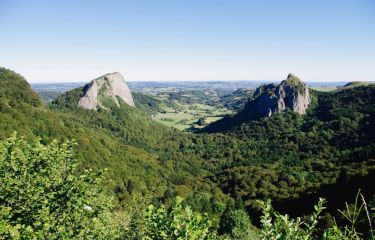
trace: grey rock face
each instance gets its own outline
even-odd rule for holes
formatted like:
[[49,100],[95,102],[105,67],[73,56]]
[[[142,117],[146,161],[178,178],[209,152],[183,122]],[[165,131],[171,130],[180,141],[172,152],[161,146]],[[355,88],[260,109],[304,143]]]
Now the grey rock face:
[[120,106],[117,96],[130,106],[134,107],[134,103],[131,92],[129,88],[125,82],[123,77],[120,73],[116,72],[114,73],[110,73],[93,80],[88,84],[84,88],[84,92],[83,96],[79,99],[78,106],[83,108],[90,109],[97,109],[98,107],[105,108],[103,101],[112,101],[115,105]]
[[309,90],[307,86],[295,76],[293,74],[289,74],[286,80],[283,81],[278,85],[273,84],[263,85],[256,89],[253,100],[253,107],[249,113],[250,115],[255,116],[264,117],[268,117],[276,113],[280,113],[284,111],[288,108],[299,114],[305,114],[311,101]]

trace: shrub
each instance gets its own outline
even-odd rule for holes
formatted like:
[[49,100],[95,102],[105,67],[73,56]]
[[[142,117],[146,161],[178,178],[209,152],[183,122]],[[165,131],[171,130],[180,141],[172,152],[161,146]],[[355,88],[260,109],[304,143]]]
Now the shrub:
[[268,240],[275,240],[279,239],[288,240],[309,240],[314,239],[312,234],[317,224],[320,217],[320,214],[324,208],[325,199],[320,198],[318,204],[314,207],[315,211],[311,215],[308,222],[303,221],[300,217],[293,219],[286,215],[282,215],[276,212],[272,213],[272,207],[270,201],[265,202],[259,201],[262,206],[263,210],[263,215],[261,218],[262,227],[261,232],[261,239]]
[[177,197],[173,206],[169,208],[162,206],[158,208],[151,204],[146,211],[144,222],[145,227],[143,239],[166,240],[181,240],[185,239],[194,240],[212,240],[217,238],[215,231],[211,231],[211,221],[204,215],[198,213],[194,213],[189,206],[184,207],[182,198]]
[[112,207],[111,200],[101,189],[102,174],[96,174],[87,169],[83,174],[77,174],[77,164],[74,158],[72,149],[76,144],[70,140],[60,144],[55,141],[48,145],[43,145],[38,140],[30,144],[14,135],[12,137],[0,142],[0,239],[113,239],[118,237],[118,232],[110,211]]
[[230,210],[225,212],[222,217],[220,224],[220,230],[222,233],[226,233],[231,239],[244,240],[249,240],[258,239],[255,232],[248,215],[245,211],[241,209],[236,209],[238,210]]
[[[347,240],[374,239],[370,215],[368,211],[366,203],[363,196],[358,192],[354,205],[351,206],[347,204],[345,210],[339,210],[342,216],[350,223],[340,228],[335,221],[334,226],[324,229],[322,234],[319,235],[317,225],[321,213],[324,208],[325,199],[320,198],[318,204],[314,206],[314,211],[309,217],[308,221],[304,221],[300,218],[292,219],[287,215],[283,215],[272,211],[272,207],[270,201],[265,202],[259,201],[263,209],[263,215],[261,218],[261,240],[311,240],[315,239],[330,240]],[[366,212],[368,219],[370,229],[369,230],[369,235],[367,238],[363,238],[362,234],[356,230],[356,223],[363,209]],[[359,196],[361,196],[363,202],[359,202]]]

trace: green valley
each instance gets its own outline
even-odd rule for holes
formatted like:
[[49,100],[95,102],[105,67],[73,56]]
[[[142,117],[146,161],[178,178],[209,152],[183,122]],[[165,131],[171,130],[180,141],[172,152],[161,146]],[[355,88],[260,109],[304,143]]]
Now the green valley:
[[[170,236],[185,234],[179,230],[191,227],[198,238],[187,239],[255,239],[274,234],[265,224],[270,213],[268,199],[272,199],[273,209],[292,216],[318,216],[326,206],[324,218],[320,224],[312,227],[314,234],[355,234],[351,232],[334,232],[332,222],[335,217],[338,230],[346,227],[346,221],[336,209],[345,209],[345,202],[352,202],[359,188],[370,209],[374,206],[374,189],[368,183],[374,181],[375,137],[375,85],[352,87],[332,92],[320,92],[309,89],[295,76],[291,75],[279,85],[274,84],[264,85],[254,91],[238,91],[231,95],[227,93],[219,96],[215,91],[200,90],[150,94],[133,92],[135,108],[125,101],[128,93],[115,93],[124,84],[117,73],[105,75],[82,87],[67,91],[49,103],[43,103],[22,76],[8,69],[0,68],[0,135],[2,142],[1,162],[4,172],[21,167],[31,174],[37,165],[43,173],[43,165],[37,164],[42,153],[50,158],[64,147],[57,147],[55,141],[74,140],[77,146],[64,150],[64,156],[56,156],[56,161],[74,156],[79,167],[70,174],[76,176],[88,170],[94,173],[107,169],[97,189],[101,189],[106,199],[112,197],[111,205],[101,206],[97,218],[103,223],[111,220],[112,232],[105,233],[112,238],[127,239],[160,239],[163,234]],[[49,231],[36,225],[27,225],[29,220],[22,222],[20,229],[15,228],[21,213],[16,213],[9,220],[1,220],[9,229],[8,233],[29,231],[29,227],[43,234]],[[369,234],[365,212],[361,212],[360,219],[356,229],[362,234]],[[0,192],[0,203],[3,208],[12,193],[11,187],[6,191]],[[100,214],[118,214],[126,226],[118,226],[118,222],[105,218]],[[22,159],[35,159],[35,166],[29,169],[23,165]],[[319,197],[324,197],[329,203],[320,202],[314,215],[310,215]],[[178,218],[182,227],[172,228],[173,222],[162,225],[174,218]],[[244,103],[243,108],[232,108],[234,102],[238,102],[239,95]],[[299,226],[295,229],[303,235],[306,229]],[[32,154],[28,151],[36,146],[41,149]],[[16,165],[7,165],[7,159],[14,159]],[[75,209],[66,209],[72,213],[82,217]],[[195,221],[197,225],[191,226],[183,221]],[[91,236],[100,236],[92,228]],[[281,221],[280,215],[275,215],[275,221]],[[20,174],[15,170],[11,178]],[[98,91],[93,99],[92,90]],[[79,226],[83,229],[91,227],[85,225]],[[7,207],[1,211],[13,211]],[[283,231],[274,226],[274,231]],[[145,210],[137,213],[138,208]]]

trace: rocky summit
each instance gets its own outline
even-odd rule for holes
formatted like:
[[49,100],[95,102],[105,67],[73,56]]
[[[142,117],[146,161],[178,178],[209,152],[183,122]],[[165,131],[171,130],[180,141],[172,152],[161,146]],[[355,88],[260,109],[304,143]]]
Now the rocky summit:
[[305,114],[308,107],[311,102],[310,94],[308,88],[299,78],[292,74],[289,74],[286,80],[283,80],[279,85],[273,84],[263,85],[257,88],[253,96],[253,107],[249,113],[253,118],[254,116],[261,117],[268,117],[275,113],[280,113],[284,111],[289,108],[295,112],[301,114]]
[[99,107],[106,109],[107,108],[104,103],[108,103],[108,99],[109,101],[117,106],[121,106],[120,105],[118,97],[130,106],[134,107],[134,103],[133,99],[132,94],[123,77],[120,73],[117,72],[113,73],[107,74],[100,77],[91,81],[91,82],[84,86],[83,91],[82,97],[78,100],[78,106],[83,108],[90,109],[96,109]]

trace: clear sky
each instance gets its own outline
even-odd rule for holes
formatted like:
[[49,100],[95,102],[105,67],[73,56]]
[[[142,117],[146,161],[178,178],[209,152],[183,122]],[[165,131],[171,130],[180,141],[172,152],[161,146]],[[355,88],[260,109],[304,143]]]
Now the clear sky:
[[60,82],[87,81],[108,72],[120,71],[129,80],[274,80],[283,79],[290,71],[306,81],[334,81],[375,80],[375,0],[272,0],[135,0],[131,1],[94,0],[0,0],[0,65],[11,69],[22,74],[31,82]]

